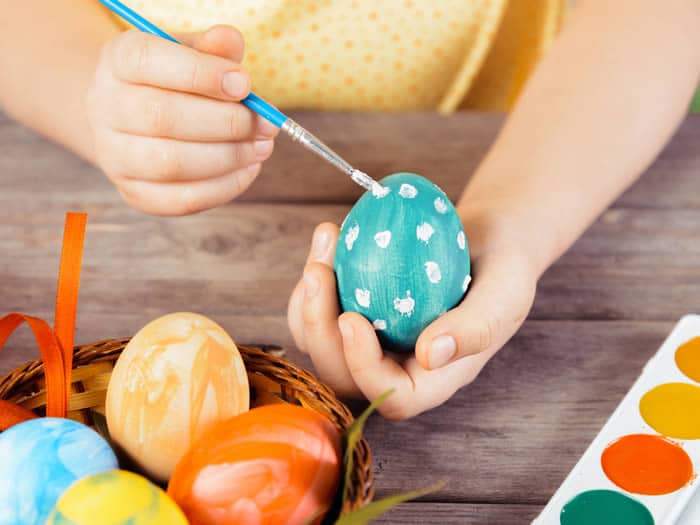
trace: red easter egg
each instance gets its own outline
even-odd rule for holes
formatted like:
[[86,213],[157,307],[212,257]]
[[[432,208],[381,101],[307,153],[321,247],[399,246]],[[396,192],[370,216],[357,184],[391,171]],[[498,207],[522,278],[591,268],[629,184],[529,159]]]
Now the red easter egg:
[[231,525],[244,523],[248,525],[305,525],[314,518],[319,522],[332,503],[338,487],[341,467],[341,449],[339,432],[327,418],[308,408],[285,404],[276,404],[256,408],[215,425],[202,435],[178,463],[168,485],[168,493],[181,507],[192,525]]

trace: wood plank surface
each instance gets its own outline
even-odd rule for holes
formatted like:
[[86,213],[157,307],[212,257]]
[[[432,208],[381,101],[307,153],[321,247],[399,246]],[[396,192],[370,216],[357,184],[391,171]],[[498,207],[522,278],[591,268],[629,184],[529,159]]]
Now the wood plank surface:
[[499,525],[522,525],[528,523],[537,516],[540,510],[539,506],[533,505],[489,504],[472,504],[430,503],[419,502],[404,504],[373,523],[382,524],[422,525],[440,523],[456,523],[464,525],[482,525],[486,524]]
[[[366,431],[375,455],[378,495],[387,495],[447,478],[448,486],[427,500],[402,506],[379,523],[526,523],[535,516],[561,482],[679,317],[697,309],[700,292],[700,194],[698,190],[700,118],[689,118],[649,173],[624,195],[541,280],[533,312],[518,335],[489,363],[481,375],[441,408],[400,424],[373,417]],[[191,217],[172,219],[148,217],[127,208],[105,178],[93,168],[0,115],[0,313],[15,310],[51,318],[64,212],[73,209],[90,213],[80,300],[77,343],[131,334],[151,318],[176,310],[196,310],[215,318],[241,342],[277,343],[288,347],[290,357],[308,367],[308,358],[294,350],[285,319],[287,298],[301,270],[313,226],[325,220],[340,222],[357,192],[347,181],[302,150],[283,141],[247,200]],[[455,196],[499,129],[500,116],[467,114],[447,118],[430,115],[302,114],[294,116],[363,168],[380,174],[408,169],[430,176]],[[36,355],[29,333],[21,331],[0,356],[0,374]]]
[[[496,135],[503,121],[502,116],[485,113],[460,113],[448,117],[423,113],[389,114],[299,112],[291,116],[314,132],[353,164],[376,177],[399,171],[411,171],[425,175],[442,187],[455,200]],[[29,191],[40,199],[50,197],[55,204],[100,201],[105,199],[118,200],[116,193],[98,171],[12,122],[0,112],[0,173],[10,181],[21,181],[20,185],[3,185],[5,195],[23,195]],[[277,141],[276,151],[251,189],[243,196],[243,200],[290,202],[354,202],[361,190],[335,169],[284,137]],[[645,175],[643,180],[621,198],[619,205],[640,208],[663,208],[700,207],[700,194],[697,190],[697,175],[700,171],[700,157],[695,153],[700,140],[700,116],[689,116],[669,145]]]

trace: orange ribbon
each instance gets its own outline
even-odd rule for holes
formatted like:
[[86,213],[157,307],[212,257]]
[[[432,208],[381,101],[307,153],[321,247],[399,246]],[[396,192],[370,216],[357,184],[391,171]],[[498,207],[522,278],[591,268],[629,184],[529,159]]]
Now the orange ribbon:
[[[47,403],[46,415],[52,417],[66,417],[71,381],[75,322],[77,307],[81,265],[87,217],[84,213],[68,213],[66,217],[61,260],[59,274],[54,325],[53,329],[42,319],[19,313],[12,313],[0,318],[0,349],[17,327],[26,322],[33,332],[43,360],[46,381]],[[0,417],[0,430],[4,430],[2,421]]]

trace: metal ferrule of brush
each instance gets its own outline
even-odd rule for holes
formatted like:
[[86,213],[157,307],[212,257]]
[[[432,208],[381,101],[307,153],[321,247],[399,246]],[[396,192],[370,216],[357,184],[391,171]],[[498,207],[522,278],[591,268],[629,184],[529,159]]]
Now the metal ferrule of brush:
[[288,118],[283,124],[281,129],[287,133],[294,142],[298,142],[314,153],[332,164],[342,171],[351,176],[354,181],[366,189],[371,191],[373,187],[371,180],[364,174],[356,170],[329,147],[314,135],[294,121]]

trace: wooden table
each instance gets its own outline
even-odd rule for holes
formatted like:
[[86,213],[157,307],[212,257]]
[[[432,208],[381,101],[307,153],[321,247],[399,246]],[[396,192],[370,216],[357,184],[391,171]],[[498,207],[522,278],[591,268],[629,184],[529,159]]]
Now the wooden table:
[[[441,408],[400,424],[373,417],[366,432],[374,451],[378,495],[417,488],[447,477],[447,487],[423,501],[406,504],[388,515],[381,523],[525,524],[537,515],[680,316],[696,310],[700,297],[700,117],[690,117],[643,179],[624,195],[542,279],[533,312],[518,335],[489,363],[477,380]],[[126,207],[108,181],[96,170],[0,115],[0,313],[16,310],[51,318],[64,212],[78,209],[90,214],[79,309],[77,343],[129,335],[155,316],[179,310],[199,311],[219,321],[240,342],[278,343],[290,349],[290,356],[307,366],[309,360],[294,350],[285,317],[288,296],[301,271],[313,226],[325,220],[340,222],[359,192],[351,183],[306,152],[284,140],[245,201],[187,218],[167,219],[144,216]],[[446,118],[427,114],[379,115],[301,113],[294,116],[367,172],[380,174],[410,169],[430,177],[455,198],[503,121],[495,115],[463,114]],[[38,355],[27,330],[15,336],[0,358],[0,373]]]

